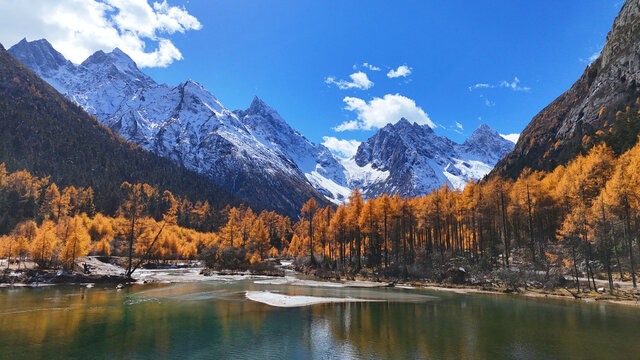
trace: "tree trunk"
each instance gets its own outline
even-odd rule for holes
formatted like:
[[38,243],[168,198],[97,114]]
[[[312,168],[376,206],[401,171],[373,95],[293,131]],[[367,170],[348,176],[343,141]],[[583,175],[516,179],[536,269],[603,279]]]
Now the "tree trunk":
[[577,266],[577,261],[575,247],[572,243],[572,254],[573,258],[574,272],[576,283],[577,291],[580,292],[580,287],[578,271]]

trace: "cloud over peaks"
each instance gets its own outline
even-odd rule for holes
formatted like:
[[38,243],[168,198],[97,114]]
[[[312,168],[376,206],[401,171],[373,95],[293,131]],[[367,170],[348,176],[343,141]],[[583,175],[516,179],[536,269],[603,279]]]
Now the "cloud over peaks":
[[336,154],[340,156],[345,158],[349,158],[355,155],[359,146],[361,142],[354,140],[339,139],[335,137],[323,136],[323,140],[322,144],[330,150]]
[[45,38],[68,59],[75,63],[79,63],[98,50],[111,51],[115,46],[124,51],[141,67],[166,67],[174,61],[183,58],[181,53],[167,36],[177,32],[182,33],[189,30],[198,30],[202,27],[199,21],[182,7],[168,5],[166,0],[150,4],[145,0],[80,0],[33,0],[31,1],[14,1],[0,2],[0,21],[3,25],[0,29],[0,41],[6,44],[14,44],[24,37],[31,39]]
[[354,97],[345,97],[342,101],[346,104],[345,109],[356,113],[358,119],[345,122],[334,128],[335,131],[356,130],[368,130],[376,128],[380,128],[390,123],[395,123],[403,117],[407,119],[411,122],[415,122],[422,125],[427,125],[431,127],[435,127],[435,125],[421,107],[417,106],[414,100],[398,94],[386,94],[383,98],[375,97],[369,101]]

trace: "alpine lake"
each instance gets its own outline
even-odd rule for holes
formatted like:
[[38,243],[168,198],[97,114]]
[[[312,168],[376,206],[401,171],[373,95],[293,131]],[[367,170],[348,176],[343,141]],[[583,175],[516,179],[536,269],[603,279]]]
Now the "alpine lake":
[[[68,285],[0,288],[0,358],[5,359],[631,359],[640,357],[640,307],[496,294],[463,294],[422,289],[341,287],[331,283],[324,286],[318,282],[290,281],[286,279],[236,277],[184,283],[134,285],[120,289],[110,285]],[[328,302],[304,306],[280,307],[249,299],[249,294],[257,294],[263,298],[297,296],[343,299],[349,302]]]

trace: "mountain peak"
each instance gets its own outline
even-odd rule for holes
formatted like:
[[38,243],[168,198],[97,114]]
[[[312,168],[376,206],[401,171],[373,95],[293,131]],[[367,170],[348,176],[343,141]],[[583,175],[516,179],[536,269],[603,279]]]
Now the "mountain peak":
[[200,84],[194,80],[190,78],[184,82],[185,87],[186,86],[193,86],[203,89],[205,88]]
[[504,139],[498,132],[486,124],[482,124],[476,128],[469,137],[465,140],[464,144],[481,144],[489,142],[501,142],[505,141],[508,142],[508,140]]
[[482,124],[476,128],[470,136],[469,138],[483,136],[487,135],[488,136],[495,136],[495,137],[499,136],[499,133],[495,130],[486,124]]
[[24,37],[22,40],[10,48],[9,51],[12,55],[30,68],[39,68],[45,70],[59,67],[64,65],[69,62],[63,55],[53,48],[53,46],[45,39],[34,40],[30,42]]
[[110,53],[106,53],[102,50],[97,51],[82,62],[82,65],[89,66],[94,64],[99,65],[107,65],[111,64],[117,67],[119,70],[127,72],[134,71],[139,71],[136,64],[128,55],[118,48],[116,46]]
[[266,105],[266,103],[256,95],[253,96],[252,102],[250,106],[257,105]]
[[394,125],[402,127],[410,126],[412,125],[410,121],[409,121],[404,117],[403,117]]
[[255,95],[249,107],[245,112],[249,115],[266,115],[274,113],[278,113],[274,109],[261,99]]
[[117,47],[115,47],[112,51],[111,53],[116,56],[120,57],[124,56],[128,58],[130,57],[120,49]]
[[480,160],[487,163],[496,163],[506,154],[512,150],[515,144],[501,136],[498,132],[486,124],[481,124],[464,142],[460,147],[460,152],[465,154],[468,159],[475,160]]

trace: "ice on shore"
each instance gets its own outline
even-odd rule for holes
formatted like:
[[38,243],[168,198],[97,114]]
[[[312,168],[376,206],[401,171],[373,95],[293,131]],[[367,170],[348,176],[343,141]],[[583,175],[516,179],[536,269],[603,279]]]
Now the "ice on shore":
[[381,300],[376,300],[352,298],[319,297],[313,296],[297,296],[280,294],[267,291],[246,291],[246,298],[253,301],[259,302],[276,307],[297,307],[328,303],[362,302],[380,301]]

